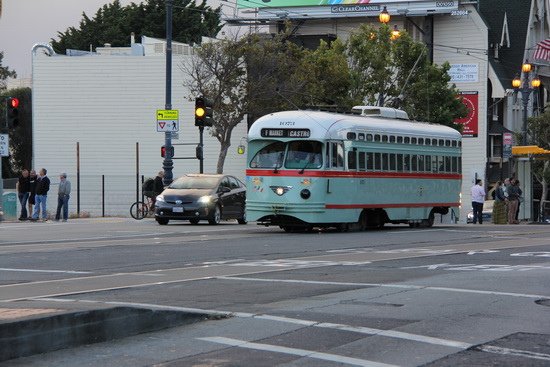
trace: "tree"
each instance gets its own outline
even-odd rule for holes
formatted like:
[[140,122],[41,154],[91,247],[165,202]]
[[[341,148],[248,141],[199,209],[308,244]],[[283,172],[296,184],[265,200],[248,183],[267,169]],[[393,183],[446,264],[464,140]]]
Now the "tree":
[[[51,39],[52,46],[57,53],[64,53],[67,48],[83,50],[94,49],[109,42],[112,46],[127,46],[129,42],[129,37],[132,32],[139,38],[143,35],[159,38],[165,38],[165,19],[166,15],[165,0],[147,0],[143,3],[121,6],[120,1],[116,0],[111,3],[105,5],[98,10],[92,19],[83,12],[79,27],[70,27],[64,32],[58,32],[59,40]],[[214,9],[206,5],[206,0],[203,0],[198,6],[193,0],[173,0],[173,41],[188,43],[200,43],[202,36],[213,37],[221,30],[220,20],[220,8]]]
[[389,26],[383,25],[378,28],[368,25],[362,25],[359,30],[351,35],[347,45],[350,62],[352,86],[349,94],[356,104],[366,103],[372,105],[386,106],[390,105],[399,107],[407,111],[411,118],[431,122],[443,124],[457,129],[461,128],[452,122],[457,118],[466,116],[467,110],[458,97],[458,91],[454,85],[449,85],[450,78],[447,73],[450,65],[446,64],[440,67],[430,63],[425,45],[415,41],[405,32],[401,32],[399,37],[392,37]]
[[11,70],[10,70],[8,66],[2,66],[2,61],[4,56],[4,52],[0,52],[0,91],[2,91],[6,90],[7,86],[6,81],[8,78],[16,78],[17,75],[15,71]]
[[[550,150],[550,108],[546,108],[545,112],[538,116],[529,118],[527,122],[528,135],[532,143],[546,150]],[[548,198],[548,184],[550,181],[550,162],[549,158],[544,160],[536,160],[533,162],[532,169],[533,174],[536,180],[541,183],[542,187],[540,202],[541,203]]]
[[223,173],[223,167],[228,150],[231,145],[231,134],[236,125],[242,122],[248,103],[246,96],[247,77],[245,65],[242,53],[242,42],[226,40],[216,42],[204,43],[201,47],[196,49],[196,57],[191,59],[189,64],[182,64],[182,68],[190,77],[189,81],[185,84],[190,90],[192,97],[202,95],[213,101],[213,126],[208,130],[220,143],[221,147],[217,165],[217,173]]

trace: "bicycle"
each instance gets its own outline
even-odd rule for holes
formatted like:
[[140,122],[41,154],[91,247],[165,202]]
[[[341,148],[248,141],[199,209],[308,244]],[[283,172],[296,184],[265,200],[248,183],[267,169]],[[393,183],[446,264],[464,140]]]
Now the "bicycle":
[[137,201],[132,204],[130,208],[130,213],[132,217],[137,220],[140,220],[147,217],[152,217],[154,214],[154,207],[153,202],[151,197],[146,196],[146,202],[142,201]]

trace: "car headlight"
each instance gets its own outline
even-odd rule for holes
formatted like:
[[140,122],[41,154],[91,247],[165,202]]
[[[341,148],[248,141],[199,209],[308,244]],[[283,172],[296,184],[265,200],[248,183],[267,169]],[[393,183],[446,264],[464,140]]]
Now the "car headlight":
[[212,201],[212,197],[210,196],[203,196],[199,198],[198,202],[202,204],[208,204]]
[[156,201],[159,202],[165,202],[164,196],[163,195],[159,195],[156,197]]

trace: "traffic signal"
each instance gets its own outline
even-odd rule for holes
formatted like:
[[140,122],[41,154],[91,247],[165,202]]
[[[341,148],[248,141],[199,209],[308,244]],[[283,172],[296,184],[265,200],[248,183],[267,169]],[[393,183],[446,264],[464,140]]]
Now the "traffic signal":
[[[164,158],[166,157],[166,153],[167,151],[166,146],[162,146],[161,149],[161,157]],[[170,146],[169,153],[171,158],[172,157],[174,156],[174,146]]]
[[19,99],[14,97],[10,97],[6,100],[7,106],[6,104],[7,118],[7,123],[9,128],[14,128],[18,126],[19,124]]
[[213,106],[212,102],[205,97],[201,96],[196,98],[195,103],[195,126],[202,127],[208,126],[212,126],[213,121],[212,117],[213,113]]

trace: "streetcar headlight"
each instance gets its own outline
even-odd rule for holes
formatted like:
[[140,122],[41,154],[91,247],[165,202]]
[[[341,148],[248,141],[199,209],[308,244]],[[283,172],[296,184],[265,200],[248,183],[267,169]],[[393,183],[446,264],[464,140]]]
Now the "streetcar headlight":
[[291,189],[292,189],[292,186],[270,186],[270,187],[274,193],[275,193],[279,196],[281,196],[283,195]]
[[301,189],[300,196],[304,199],[309,199],[311,195],[311,193],[309,189],[303,189],[302,191]]
[[165,202],[165,199],[163,195],[159,195],[156,197],[156,201],[159,202]]

